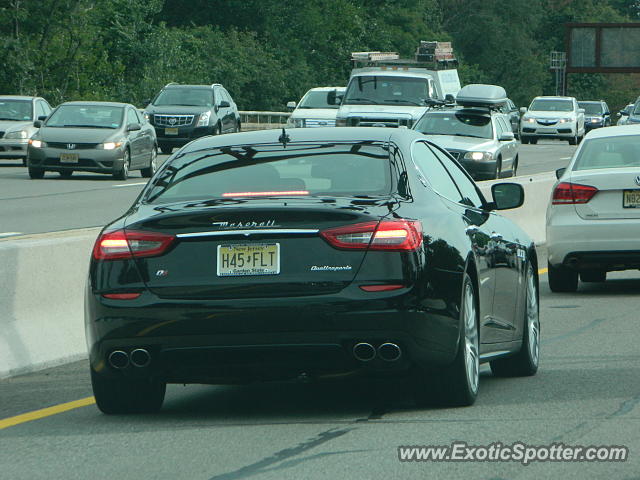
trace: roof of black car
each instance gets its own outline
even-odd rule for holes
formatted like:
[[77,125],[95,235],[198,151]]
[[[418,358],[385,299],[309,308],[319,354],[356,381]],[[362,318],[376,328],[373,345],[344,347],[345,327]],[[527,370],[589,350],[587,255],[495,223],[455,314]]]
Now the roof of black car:
[[202,85],[182,84],[169,84],[162,88],[165,89],[180,88],[201,89],[211,89],[215,87],[213,86],[221,86],[217,84]]
[[60,105],[74,105],[97,106],[102,106],[119,107],[132,106],[131,104],[116,102],[94,101],[71,101],[65,102]]

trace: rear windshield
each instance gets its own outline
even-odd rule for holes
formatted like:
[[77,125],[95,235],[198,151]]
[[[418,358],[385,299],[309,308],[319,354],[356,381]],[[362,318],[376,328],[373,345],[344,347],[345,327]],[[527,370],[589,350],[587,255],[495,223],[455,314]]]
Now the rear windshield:
[[493,131],[491,117],[487,115],[482,115],[470,114],[459,111],[458,112],[436,113],[428,113],[423,116],[416,125],[414,129],[428,135],[449,135],[483,138],[489,139],[493,138]]
[[531,104],[529,110],[534,111],[546,111],[569,112],[573,111],[573,102],[570,100],[542,99],[535,99]]
[[608,168],[640,167],[640,136],[632,135],[603,138],[598,138],[586,140],[583,145],[575,164],[572,170],[586,170]]
[[226,198],[320,196],[343,196],[356,197],[389,196],[392,188],[389,149],[384,143],[366,142],[362,143],[328,144],[289,144],[285,150],[282,145],[238,146],[186,153],[176,158],[156,176],[144,196],[144,201],[152,204],[196,200]]
[[122,124],[124,108],[120,107],[104,105],[75,105],[62,105],[58,107],[46,121],[46,127],[67,127],[90,128],[101,128],[118,129]]

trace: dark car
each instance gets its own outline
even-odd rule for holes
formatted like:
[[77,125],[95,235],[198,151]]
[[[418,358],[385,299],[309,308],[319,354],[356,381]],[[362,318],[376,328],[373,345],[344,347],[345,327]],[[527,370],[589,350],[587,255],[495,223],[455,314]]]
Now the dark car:
[[596,128],[611,126],[612,122],[610,110],[606,102],[602,101],[578,101],[579,108],[585,109],[585,131],[587,132]]
[[42,179],[47,171],[54,171],[66,178],[71,177],[74,171],[81,171],[112,174],[116,179],[126,180],[131,170],[140,170],[143,177],[151,177],[156,170],[157,160],[157,145],[155,131],[144,119],[133,105],[113,102],[80,102],[67,102],[59,105],[43,123],[39,120],[33,123],[40,129],[29,141],[27,162],[30,178],[35,179]]
[[418,403],[473,404],[479,389],[479,363],[489,361],[496,375],[532,375],[537,371],[539,335],[537,259],[534,243],[513,223],[494,212],[520,206],[524,197],[520,184],[494,184],[492,201],[488,202],[458,163],[417,131],[356,127],[259,131],[203,138],[182,149],[160,168],[128,212],[104,228],[95,243],[90,264],[85,321],[93,389],[98,407],[105,413],[141,412],[160,409],[167,383],[230,383],[354,373],[408,377]]
[[221,84],[203,85],[183,85],[171,83],[164,87],[145,109],[145,115],[156,131],[161,151],[166,154],[170,154],[174,147],[180,147],[197,138],[208,135],[217,135],[223,133],[237,132],[241,130],[240,116],[236,105],[228,91]]
[[500,106],[500,112],[508,115],[510,124],[513,132],[517,139],[519,135],[520,123],[520,109],[516,106],[512,100],[509,99]]

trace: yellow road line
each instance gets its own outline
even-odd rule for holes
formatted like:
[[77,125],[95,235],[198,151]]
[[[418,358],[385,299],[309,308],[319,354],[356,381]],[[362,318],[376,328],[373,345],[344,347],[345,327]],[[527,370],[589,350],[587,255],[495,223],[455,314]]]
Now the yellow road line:
[[0,430],[13,426],[31,421],[40,419],[67,411],[94,404],[95,400],[93,396],[81,399],[30,412],[0,420]]
[[544,274],[548,272],[548,268],[543,268],[538,270],[539,275],[540,275]]

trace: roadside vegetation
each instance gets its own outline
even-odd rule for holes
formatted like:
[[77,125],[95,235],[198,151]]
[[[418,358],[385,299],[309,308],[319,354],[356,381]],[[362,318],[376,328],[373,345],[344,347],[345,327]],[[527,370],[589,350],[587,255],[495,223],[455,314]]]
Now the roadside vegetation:
[[[53,104],[74,99],[127,101],[140,106],[167,82],[194,83],[223,83],[243,110],[283,110],[287,100],[297,100],[309,87],[347,84],[350,52],[368,50],[396,51],[412,57],[419,40],[451,40],[461,62],[460,73],[463,83],[479,82],[503,85],[517,105],[527,105],[533,96],[555,93],[554,79],[549,69],[549,51],[564,49],[564,22],[622,22],[639,20],[637,2],[624,0],[286,0],[78,0],[4,0],[0,6],[0,44],[3,54],[0,84],[0,94],[41,94]],[[613,109],[621,108],[640,94],[637,87],[640,77],[629,75],[570,75],[568,93],[581,99],[605,99]]]

